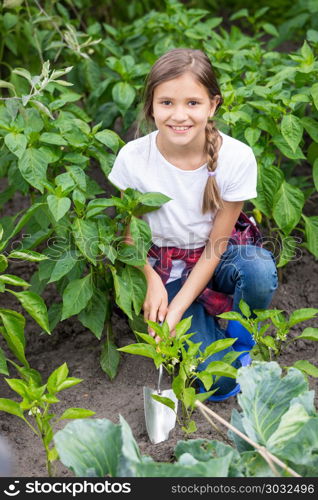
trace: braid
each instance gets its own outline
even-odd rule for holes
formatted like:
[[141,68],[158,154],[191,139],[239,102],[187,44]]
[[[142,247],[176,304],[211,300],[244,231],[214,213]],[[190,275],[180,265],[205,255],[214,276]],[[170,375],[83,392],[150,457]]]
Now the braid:
[[[205,131],[206,131],[206,142],[207,164],[208,172],[212,172],[216,171],[219,150],[220,148],[219,141],[223,141],[215,125],[215,121],[208,121]],[[202,212],[204,215],[207,211],[222,208],[223,205],[216,181],[215,176],[209,176],[206,185],[203,198]]]

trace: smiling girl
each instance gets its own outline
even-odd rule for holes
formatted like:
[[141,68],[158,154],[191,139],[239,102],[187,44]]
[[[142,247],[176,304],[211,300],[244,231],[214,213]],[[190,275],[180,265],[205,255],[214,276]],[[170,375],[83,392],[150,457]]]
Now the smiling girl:
[[[144,318],[154,321],[167,321],[172,335],[180,319],[193,315],[191,332],[196,332],[191,341],[202,342],[200,349],[203,350],[214,341],[230,336],[239,338],[233,346],[237,351],[250,350],[254,342],[248,331],[235,321],[230,321],[226,332],[219,327],[216,315],[229,310],[239,311],[238,303],[242,297],[252,309],[267,308],[277,287],[277,271],[272,253],[259,246],[257,239],[257,229],[241,211],[245,200],[257,197],[257,165],[252,149],[244,143],[218,131],[212,118],[222,103],[221,93],[209,59],[202,51],[189,49],[173,49],[159,58],[148,75],[144,93],[143,118],[155,130],[144,136],[129,142],[119,152],[109,177],[110,181],[120,189],[133,188],[141,192],[160,192],[172,198],[159,209],[142,216],[152,230],[152,245],[148,254],[148,263],[142,268],[147,281],[147,292],[143,306]],[[237,393],[239,388],[234,379],[220,377],[217,382],[218,391],[209,399],[221,400]],[[221,360],[230,348],[215,354],[199,367],[200,371],[213,360]],[[242,355],[232,364],[237,367],[249,363],[250,357]],[[234,238],[233,231],[239,221],[245,237]]]

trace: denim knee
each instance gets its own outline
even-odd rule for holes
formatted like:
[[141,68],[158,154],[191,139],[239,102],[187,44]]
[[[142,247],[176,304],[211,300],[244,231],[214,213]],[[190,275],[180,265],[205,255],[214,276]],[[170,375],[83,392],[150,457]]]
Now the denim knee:
[[275,259],[272,252],[260,247],[250,245],[240,246],[240,259],[236,262],[237,280],[241,289],[248,288],[250,293],[256,292],[258,297],[265,297],[272,294],[278,288],[278,279]]

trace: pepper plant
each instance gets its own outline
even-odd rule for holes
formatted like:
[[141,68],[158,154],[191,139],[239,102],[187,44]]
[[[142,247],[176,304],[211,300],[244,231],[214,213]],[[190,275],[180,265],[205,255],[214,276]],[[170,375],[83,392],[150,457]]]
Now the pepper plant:
[[[260,309],[254,309],[253,314],[247,303],[241,298],[239,305],[241,312],[232,311],[223,313],[217,316],[227,320],[236,320],[251,333],[256,343],[251,352],[252,358],[267,361],[278,360],[286,347],[298,340],[307,340],[318,341],[318,328],[310,327],[305,328],[300,335],[292,337],[290,334],[293,326],[303,322],[317,317],[318,312],[318,308],[304,308],[295,310],[287,317],[283,310],[273,309],[264,310]],[[293,365],[308,375],[318,377],[318,368],[306,360],[299,360]],[[269,328],[274,330],[273,334],[265,335]]]
[[60,402],[56,395],[61,391],[74,386],[83,380],[72,377],[68,377],[68,368],[66,362],[51,373],[45,384],[43,384],[41,374],[36,370],[29,367],[21,367],[11,360],[9,361],[16,369],[21,378],[7,378],[5,379],[10,388],[22,398],[21,402],[7,398],[0,398],[0,410],[21,418],[41,441],[44,447],[46,456],[46,465],[49,477],[54,475],[52,464],[58,457],[55,447],[50,446],[54,435],[53,426],[62,420],[79,419],[90,417],[96,412],[80,408],[68,408],[58,417],[52,410],[51,406]]
[[[23,279],[15,275],[5,273],[10,260],[16,259],[37,262],[43,261],[47,257],[37,252],[26,250],[25,251],[13,250],[7,255],[4,253],[0,253],[0,295],[6,293],[10,293],[17,298],[25,310],[38,324],[46,333],[50,334],[48,315],[46,305],[42,298],[38,294],[24,289],[30,287],[29,283]],[[28,370],[29,364],[25,356],[25,342],[24,335],[25,319],[23,315],[14,310],[0,307],[0,332],[6,342],[8,348],[23,365]],[[27,220],[38,207],[33,206],[31,211],[23,216],[19,221],[16,227],[11,234],[11,237],[25,224]],[[7,364],[6,357],[4,352],[0,347],[0,373],[7,375],[9,374]],[[0,252],[5,248],[8,241],[3,241],[4,232],[0,223]],[[11,287],[23,287],[24,291],[15,291]]]

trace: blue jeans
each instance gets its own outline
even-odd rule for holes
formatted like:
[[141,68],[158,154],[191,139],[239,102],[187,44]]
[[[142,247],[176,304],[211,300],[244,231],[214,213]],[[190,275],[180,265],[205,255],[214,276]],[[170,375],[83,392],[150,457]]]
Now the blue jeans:
[[[272,253],[263,248],[251,245],[234,245],[230,244],[223,254],[210,282],[206,285],[216,291],[222,292],[233,296],[233,310],[240,312],[238,305],[241,298],[253,309],[267,309],[278,286],[278,280],[275,259]],[[193,315],[190,331],[195,333],[190,340],[194,342],[202,342],[200,349],[202,351],[214,341],[226,338],[225,331],[220,328],[218,318],[212,316],[207,313],[203,305],[195,300],[183,315],[182,319]],[[236,386],[236,380],[222,376],[211,389],[219,388],[215,395],[227,394]],[[169,304],[181,287],[181,278],[166,285]],[[232,351],[232,347],[212,355],[197,369],[202,370],[212,361],[221,360],[227,352]],[[246,330],[246,344],[250,345],[250,334]],[[241,361],[237,360],[232,364],[238,369],[241,365]]]

